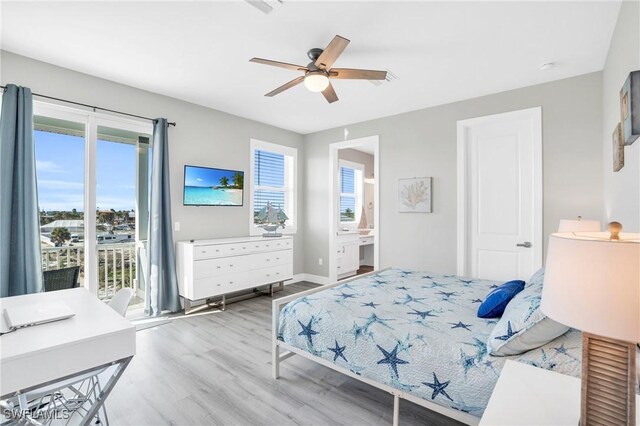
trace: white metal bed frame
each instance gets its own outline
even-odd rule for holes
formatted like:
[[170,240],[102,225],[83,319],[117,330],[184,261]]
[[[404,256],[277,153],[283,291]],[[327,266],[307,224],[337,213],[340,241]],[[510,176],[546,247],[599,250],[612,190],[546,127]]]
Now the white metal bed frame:
[[[393,426],[398,426],[399,420],[399,405],[401,399],[409,401],[435,412],[469,425],[478,425],[480,418],[461,411],[445,407],[390,386],[356,374],[333,363],[301,349],[292,346],[278,339],[279,319],[281,308],[293,300],[331,288],[368,276],[376,274],[382,271],[375,271],[361,275],[332,284],[322,286],[288,296],[272,300],[272,375],[274,379],[278,379],[280,375],[280,363],[294,355],[298,355],[372,386],[387,392],[393,396],[394,403],[393,416]],[[280,349],[285,350],[282,354]]]

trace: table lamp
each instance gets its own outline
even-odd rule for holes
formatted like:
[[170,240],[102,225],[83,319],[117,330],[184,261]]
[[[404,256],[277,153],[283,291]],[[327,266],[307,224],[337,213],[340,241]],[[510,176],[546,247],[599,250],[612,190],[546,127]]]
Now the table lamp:
[[558,232],[562,233],[567,232],[596,232],[601,230],[601,222],[596,220],[591,220],[583,219],[580,215],[575,219],[561,219],[559,225],[557,233]]
[[620,233],[621,224],[613,222],[607,227],[611,232],[567,232],[550,234],[540,310],[549,317],[558,322],[582,331],[583,338],[582,351],[581,426],[589,426],[599,424],[636,426],[636,343],[640,341],[640,234]]

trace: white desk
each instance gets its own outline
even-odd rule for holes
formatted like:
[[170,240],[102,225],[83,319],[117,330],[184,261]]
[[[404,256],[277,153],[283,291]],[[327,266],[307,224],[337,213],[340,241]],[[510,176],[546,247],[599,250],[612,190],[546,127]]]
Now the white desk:
[[[0,399],[5,399],[36,390],[44,385],[50,385],[56,381],[87,372],[100,367],[118,364],[118,378],[135,352],[135,327],[128,321],[83,288],[72,289],[4,298],[0,298],[0,314],[8,306],[27,306],[31,304],[64,301],[75,313],[74,317],[56,322],[21,329],[0,337]],[[8,330],[4,315],[0,315],[2,332]]]
[[[504,367],[481,420],[479,426],[578,426],[580,414],[581,383],[580,379],[509,360]],[[640,409],[637,413],[637,423],[640,424]],[[640,396],[637,396],[638,406],[640,406]]]

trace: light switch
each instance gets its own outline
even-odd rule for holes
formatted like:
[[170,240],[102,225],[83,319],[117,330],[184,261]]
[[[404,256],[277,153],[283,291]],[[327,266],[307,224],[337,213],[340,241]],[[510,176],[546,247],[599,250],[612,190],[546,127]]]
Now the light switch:
[[179,221],[175,221],[174,224],[174,231],[180,231],[180,223]]

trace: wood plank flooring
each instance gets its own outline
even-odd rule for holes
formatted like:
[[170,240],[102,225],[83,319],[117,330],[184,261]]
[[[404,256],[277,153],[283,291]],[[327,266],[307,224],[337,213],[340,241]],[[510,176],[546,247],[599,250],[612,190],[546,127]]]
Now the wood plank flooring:
[[[281,377],[277,380],[271,379],[271,299],[265,296],[229,304],[224,312],[215,310],[188,316],[175,316],[169,324],[139,331],[137,335],[137,354],[106,402],[109,420],[112,425],[383,425],[391,425],[393,404],[391,395],[300,357],[293,357],[281,363]],[[400,425],[450,426],[459,423],[406,401],[400,401]],[[312,288],[314,284],[298,283],[287,286],[275,296],[280,297]]]

